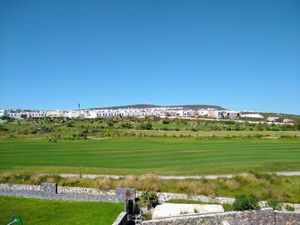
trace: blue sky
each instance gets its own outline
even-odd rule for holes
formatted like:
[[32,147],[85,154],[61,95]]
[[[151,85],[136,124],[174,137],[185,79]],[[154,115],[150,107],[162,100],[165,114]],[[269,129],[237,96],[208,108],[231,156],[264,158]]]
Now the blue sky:
[[124,0],[116,1],[68,0],[34,1],[0,0],[0,81],[1,87],[0,108],[38,108],[49,109],[64,108],[68,109],[75,108],[79,102],[83,108],[140,103],[146,103],[166,105],[175,104],[213,104],[237,110],[250,110],[282,112],[300,114],[300,0],[253,0],[249,1],[231,0],[226,1],[190,0]]

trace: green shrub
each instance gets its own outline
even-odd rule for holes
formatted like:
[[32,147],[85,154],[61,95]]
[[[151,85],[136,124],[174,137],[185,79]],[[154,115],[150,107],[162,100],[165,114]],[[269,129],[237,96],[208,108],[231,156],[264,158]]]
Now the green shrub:
[[144,130],[152,130],[152,124],[150,123],[142,123],[141,125],[140,123],[139,129]]
[[69,121],[66,123],[67,127],[74,127],[74,121]]
[[22,182],[27,181],[32,177],[28,174],[16,174],[14,177],[14,179],[18,182]]
[[164,124],[169,124],[170,123],[170,119],[166,118],[161,122]]
[[9,131],[9,128],[5,127],[1,125],[0,126],[0,131]]
[[282,207],[280,203],[275,200],[268,200],[267,202],[267,206],[273,208],[274,210],[278,210],[278,211],[282,210]]
[[233,204],[233,209],[236,211],[255,210],[259,210],[260,209],[258,199],[253,195],[241,195],[237,196]]
[[159,204],[159,200],[157,194],[153,192],[152,192],[144,191],[146,192],[142,192],[140,199],[141,204],[145,206],[149,209],[153,208]]
[[288,211],[295,211],[295,208],[292,206],[288,204],[283,207]]
[[133,128],[132,124],[128,122],[124,122],[121,124],[121,128],[125,128],[129,129]]

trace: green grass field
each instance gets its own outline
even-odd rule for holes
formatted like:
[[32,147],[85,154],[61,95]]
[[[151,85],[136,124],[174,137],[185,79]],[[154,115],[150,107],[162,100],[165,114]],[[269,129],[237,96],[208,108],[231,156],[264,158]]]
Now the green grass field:
[[116,219],[119,213],[123,211],[123,203],[109,203],[87,202],[64,201],[52,200],[29,199],[13,197],[0,197],[0,225],[6,225],[13,214],[21,216],[24,225],[36,224],[43,225],[77,225],[93,224],[110,225]]
[[0,171],[39,172],[60,173],[64,172],[81,173],[118,174],[135,174],[156,173],[164,175],[191,175],[237,173],[251,171],[261,172],[280,171],[300,171],[300,139],[277,139],[273,140],[261,139],[208,139],[198,140],[176,139],[136,139],[118,139],[88,140],[66,141],[60,140],[55,143],[49,142],[46,140],[8,140],[0,142]]

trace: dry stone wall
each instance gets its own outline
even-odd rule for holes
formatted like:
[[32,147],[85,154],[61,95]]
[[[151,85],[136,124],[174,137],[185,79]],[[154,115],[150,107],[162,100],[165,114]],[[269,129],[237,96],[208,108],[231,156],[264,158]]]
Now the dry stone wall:
[[135,198],[135,189],[119,188],[115,189],[117,190],[102,191],[92,188],[67,187],[61,187],[54,183],[44,183],[41,185],[18,185],[0,184],[0,196],[15,196],[33,198],[51,199],[64,200],[91,201],[100,202],[123,202],[127,198]]
[[300,225],[300,213],[291,212],[287,212],[275,211],[275,225]]
[[[127,189],[121,189],[103,191],[93,188],[72,187],[58,186],[54,185],[54,183],[50,189],[51,183],[46,183],[49,185],[18,185],[0,184],[0,195],[25,196],[23,197],[30,196],[40,196],[44,194],[40,192],[44,192],[46,193],[51,190],[55,193],[57,198],[61,198],[65,197],[72,198],[76,198],[76,196],[70,197],[73,195],[87,195],[86,197],[82,197],[78,196],[78,198],[83,199],[90,200],[93,196],[97,201],[99,198],[99,196],[107,196],[103,199],[106,201],[110,199],[110,201],[114,201],[113,199],[118,195],[124,195]],[[161,193],[157,193],[160,202],[164,202],[168,200],[175,199],[187,199],[205,202],[211,202],[223,204],[224,203],[232,203],[234,200],[234,198],[218,197],[196,196],[189,195],[185,194],[169,193],[159,192]],[[133,189],[129,189],[133,196],[135,196],[135,192]],[[140,196],[141,192],[136,192],[137,196]]]
[[[200,196],[194,196],[186,194],[171,193],[159,192],[157,194],[160,202],[164,202],[173,199],[187,199],[191,200],[198,201],[206,202],[223,204],[226,203],[232,204],[233,203],[235,199],[234,198],[226,197],[213,197],[198,195]],[[141,193],[142,192],[137,192],[138,197]]]
[[116,190],[110,190],[104,191],[93,188],[88,188],[76,187],[72,187],[58,186],[57,189],[57,193],[62,194],[82,194],[99,195],[109,195],[111,196],[116,195]]
[[[0,184],[0,196],[16,196],[32,198],[53,199],[102,202],[124,202],[125,199],[134,199],[136,195],[135,189],[119,188],[115,190],[102,191],[92,188],[66,187],[57,186],[55,183],[44,183],[41,185],[20,185]],[[182,216],[165,219],[146,221],[142,222],[142,225],[198,225],[202,224],[209,225],[300,225],[300,213],[273,211],[273,209],[263,209],[259,211],[231,212],[202,215],[186,216]],[[159,197],[162,202],[171,199],[178,199],[183,198],[209,202],[230,203],[234,200],[230,198],[213,198],[202,196],[192,196],[179,194],[163,193],[159,193]],[[115,224],[126,224],[126,213],[122,213],[115,222]],[[141,193],[137,193],[138,196]]]
[[201,215],[189,216],[183,216],[157,220],[144,221],[141,225],[300,225],[300,213],[280,212],[275,211],[272,209],[268,208],[257,211],[233,212],[218,213],[214,214]]

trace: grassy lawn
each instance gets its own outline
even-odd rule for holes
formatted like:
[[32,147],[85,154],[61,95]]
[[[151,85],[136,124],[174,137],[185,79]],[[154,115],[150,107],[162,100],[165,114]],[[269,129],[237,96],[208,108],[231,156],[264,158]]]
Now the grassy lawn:
[[300,139],[256,139],[252,138],[246,139],[205,139],[201,140],[150,138],[147,139],[131,138],[120,139],[86,140],[77,140],[69,141],[63,140],[53,143],[46,140],[6,140],[0,142],[0,172],[10,171],[31,172],[37,173],[42,172],[60,173],[62,172],[85,173],[114,174],[133,174],[138,175],[152,172],[165,175],[189,175],[237,173],[251,171],[261,172],[280,171],[292,171],[300,170]]
[[64,201],[52,200],[29,199],[13,197],[0,197],[0,225],[6,225],[13,214],[21,216],[23,221],[24,225],[30,224],[49,225],[69,225],[79,224],[77,225],[93,224],[110,225],[116,218],[123,209],[123,203],[109,203],[87,202]]

